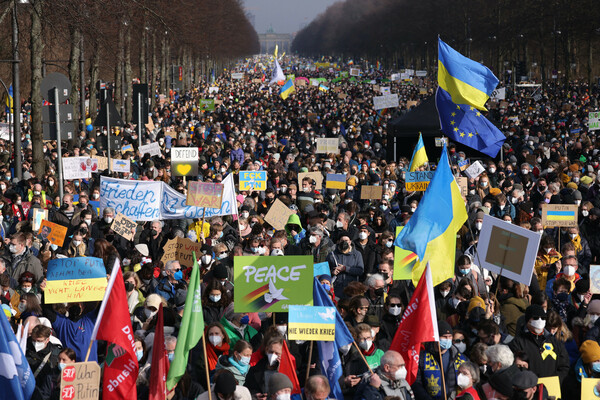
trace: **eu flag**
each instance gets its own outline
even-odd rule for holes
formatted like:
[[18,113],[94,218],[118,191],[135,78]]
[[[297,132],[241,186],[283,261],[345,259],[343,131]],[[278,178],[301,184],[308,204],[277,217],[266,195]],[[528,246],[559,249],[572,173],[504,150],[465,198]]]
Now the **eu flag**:
[[506,139],[505,135],[481,114],[479,110],[473,106],[461,105],[454,103],[449,93],[441,87],[438,87],[436,94],[436,104],[440,120],[441,130],[453,140],[460,143],[475,149],[491,157],[495,157]]
[[[349,344],[353,343],[354,340],[337,309],[336,308],[335,325],[335,342],[317,341],[320,363],[322,374],[327,377],[331,388],[331,397],[338,399],[343,399],[344,397],[338,382],[339,378],[343,375],[342,367],[338,349]],[[320,306],[335,307],[335,306],[320,283],[317,278],[314,278],[313,301],[315,306]]]
[[3,311],[0,317],[0,399],[29,400],[34,392],[35,386],[35,379],[30,367],[11,327]]

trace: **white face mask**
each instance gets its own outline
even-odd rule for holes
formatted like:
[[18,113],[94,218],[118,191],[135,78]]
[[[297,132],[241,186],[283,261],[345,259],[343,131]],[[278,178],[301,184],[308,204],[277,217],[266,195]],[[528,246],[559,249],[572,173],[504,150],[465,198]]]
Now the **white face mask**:
[[312,235],[309,238],[309,243],[314,244],[317,242],[317,237]]
[[336,227],[341,229],[341,227],[342,229],[344,225],[343,222],[338,220],[337,222],[336,220]]
[[457,377],[457,385],[462,388],[464,389],[470,386],[471,384],[471,380],[467,375],[460,373],[459,373]]
[[593,324],[597,321],[600,316],[598,315],[596,315],[590,314],[589,317],[590,322]]
[[267,358],[270,366],[273,366],[278,360],[278,358],[276,354],[272,353],[267,353]]
[[401,314],[402,310],[400,306],[394,306],[396,305],[392,306],[388,309],[389,314],[390,314],[394,316],[398,316]]
[[454,346],[462,353],[464,353],[466,350],[466,343],[462,342],[458,342],[460,343],[454,343]]
[[104,217],[104,221],[108,224],[112,223],[113,219],[113,217]]
[[242,218],[246,218],[246,220],[249,216],[249,212],[242,212],[241,215]]
[[582,214],[585,218],[586,217],[589,215],[589,211],[587,210],[582,210]]
[[399,381],[399,380],[403,380],[405,379],[407,375],[407,371],[405,367],[403,367],[405,366],[401,367],[397,370],[396,371],[394,375],[394,380]]
[[476,225],[476,229],[479,230],[483,229],[482,228],[482,222],[478,222],[474,225]]
[[359,238],[362,240],[363,240],[367,239],[368,235],[368,233],[366,232],[362,232],[362,230],[359,234]]
[[291,394],[287,393],[283,394],[280,394],[276,396],[276,400],[290,400],[291,398]]
[[42,342],[37,342],[37,341],[33,343],[34,345],[35,351],[38,352],[42,350],[46,347],[46,343]]
[[271,256],[283,256],[284,254],[282,250],[280,249],[273,249],[271,253]]
[[447,291],[442,291],[440,292],[441,294],[444,298],[447,297],[450,292],[450,290],[445,290]]
[[156,311],[152,311],[146,308],[145,307],[144,312],[145,314],[147,319],[149,319],[153,317],[156,313]]
[[365,341],[361,341],[359,345],[363,350],[368,351],[371,347],[373,343],[373,341],[371,340],[363,340]]
[[276,327],[277,331],[282,335],[285,336],[287,332],[287,325],[279,325],[277,326]]
[[546,323],[546,321],[545,320],[537,319],[535,320],[531,320],[529,323],[533,329],[537,334],[541,334],[544,330]]
[[221,336],[215,335],[211,335],[213,336],[209,336],[209,342],[214,346],[220,346],[222,342],[222,340]]
[[566,265],[563,269],[564,274],[568,276],[573,276],[575,273],[575,267],[570,265]]
[[75,245],[76,247],[80,245],[82,242],[77,240],[73,240],[74,247]]

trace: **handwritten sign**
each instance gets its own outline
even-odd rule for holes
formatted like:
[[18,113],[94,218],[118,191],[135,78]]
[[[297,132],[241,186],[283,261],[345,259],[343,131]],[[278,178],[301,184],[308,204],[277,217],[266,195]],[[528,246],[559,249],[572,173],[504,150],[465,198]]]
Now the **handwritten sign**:
[[164,253],[161,260],[164,264],[168,261],[175,260],[179,261],[182,266],[188,267],[192,267],[194,263],[193,256],[193,252],[200,255],[202,246],[200,243],[194,242],[186,238],[177,237],[170,240],[164,245]]
[[173,147],[171,150],[171,166],[172,174],[176,176],[198,176],[198,167],[199,149],[196,147]]
[[48,220],[48,210],[39,208],[35,208],[34,210],[33,208],[32,225],[32,229],[34,232],[39,230],[41,226],[42,220]]
[[103,260],[95,257],[75,257],[73,258],[62,258],[50,260],[48,264],[47,275],[47,283],[45,291],[45,297],[46,303],[82,302],[87,301],[101,301],[105,293],[107,282],[107,275]]
[[112,158],[114,159],[111,159],[111,170],[114,172],[128,173],[131,172],[130,160],[116,159]]
[[290,340],[310,340],[331,341],[335,341],[335,327],[336,311],[335,307],[317,306],[309,306],[289,305],[288,335]]
[[477,177],[482,173],[486,170],[485,169],[480,162],[481,161],[476,161],[472,164],[467,168],[466,167],[465,173],[468,177],[473,179]]
[[154,142],[149,144],[140,146],[139,151],[142,156],[147,153],[151,155],[152,156],[159,156],[161,155],[161,151],[160,146],[158,142]]
[[137,228],[137,223],[126,217],[122,213],[117,213],[116,217],[112,223],[111,228],[114,232],[129,241],[133,240],[134,234],[131,230]]
[[311,172],[301,173],[298,174],[298,182],[301,187],[302,183],[302,180],[306,177],[312,178],[315,182],[316,183],[315,188],[317,190],[321,190],[323,186],[323,176],[321,172],[315,171]]
[[99,388],[101,371],[97,362],[81,362],[67,365],[61,370],[61,383],[60,400],[99,400],[100,392]]
[[46,220],[42,220],[38,234],[38,238],[43,241],[44,240],[48,240],[49,242],[58,246],[63,246],[64,241],[68,228],[63,226]]
[[96,171],[92,171],[92,160],[88,157],[66,157],[62,159],[63,173],[63,177],[65,180],[80,179],[87,179],[91,176],[91,172],[97,172],[97,162],[96,165]]
[[220,208],[224,189],[223,184],[219,183],[207,183],[195,181],[188,182],[187,199],[186,201],[188,205],[192,205],[198,207]]
[[592,265],[594,264],[590,265],[590,292],[594,294],[600,294],[600,265]]
[[108,169],[108,158],[106,157],[98,156],[96,157],[98,169],[100,171]]
[[388,94],[390,95],[385,95],[373,97],[373,108],[376,110],[391,108],[397,108],[399,105],[399,99],[398,94]]
[[316,154],[328,154],[330,153],[339,154],[340,150],[339,149],[339,138],[316,138]]
[[251,190],[260,191],[265,191],[267,187],[267,171],[240,171],[239,176],[239,191]]
[[282,202],[278,199],[276,199],[269,209],[265,217],[265,221],[275,228],[277,230],[284,230],[289,218],[295,212],[290,209]]
[[382,187],[380,186],[362,186],[361,189],[361,200],[367,200],[371,199],[376,200],[380,200],[382,197]]
[[434,171],[413,171],[411,172],[406,172],[405,179],[405,184],[406,190],[411,191],[425,191],[434,175]]
[[554,204],[542,204],[542,225],[549,227],[576,227],[578,220],[578,205]]

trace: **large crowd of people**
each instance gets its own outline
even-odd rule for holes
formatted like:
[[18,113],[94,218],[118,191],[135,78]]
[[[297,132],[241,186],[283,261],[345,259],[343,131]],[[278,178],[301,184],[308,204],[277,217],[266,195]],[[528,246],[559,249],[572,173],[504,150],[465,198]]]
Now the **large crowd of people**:
[[[233,305],[233,258],[242,255],[311,255],[315,263],[329,262],[330,273],[318,277],[348,326],[358,346],[339,349],[344,373],[339,383],[345,399],[547,399],[548,388],[538,385],[538,378],[557,376],[564,399],[580,399],[583,378],[600,378],[600,298],[593,290],[600,287],[593,265],[600,264],[600,158],[597,134],[587,128],[588,112],[598,110],[598,87],[580,83],[542,88],[534,99],[529,88],[509,90],[505,100],[489,111],[507,137],[501,156],[491,159],[475,151],[461,152],[451,142],[448,147],[453,166],[471,157],[481,159],[485,171],[469,181],[465,201],[469,218],[458,234],[454,276],[434,288],[440,342],[426,343],[420,353],[417,380],[409,386],[403,356],[389,348],[415,287],[410,280],[394,280],[395,235],[417,209],[424,192],[407,192],[404,182],[413,148],[393,160],[387,152],[389,122],[432,94],[434,79],[416,78],[410,81],[389,81],[389,71],[365,71],[360,79],[339,78],[338,68],[314,69],[309,61],[286,58],[281,65],[296,76],[328,78],[328,91],[312,85],[299,85],[285,101],[252,62],[243,80],[226,74],[215,81],[159,98],[150,113],[155,129],[144,134],[142,143],[159,143],[161,156],[140,155],[136,128],[128,126],[112,131],[134,150],[114,152],[113,157],[131,160],[131,173],[93,173],[91,179],[65,180],[63,197],[58,192],[58,155],[54,142],[44,142],[46,173],[39,177],[32,168],[32,144],[28,120],[23,121],[23,180],[16,179],[8,143],[0,141],[0,223],[3,240],[0,244],[0,279],[2,307],[13,326],[29,324],[26,357],[36,378],[35,399],[59,399],[60,370],[68,364],[84,360],[98,311],[98,302],[47,304],[44,297],[46,267],[49,260],[66,257],[101,257],[109,275],[117,258],[122,268],[139,363],[138,398],[147,400],[157,310],[163,305],[166,352],[172,362],[185,302],[190,271],[176,259],[163,260],[166,241],[181,236],[202,244],[198,260],[202,278],[202,300],[206,340],[206,355],[200,344],[191,352],[186,373],[167,399],[207,399],[209,384],[214,399],[290,399],[291,379],[278,371],[284,341],[295,359],[297,377],[307,400],[325,400],[330,394],[330,383],[321,370],[317,349],[306,342],[287,339],[287,313],[235,313]],[[101,196],[100,175],[147,181],[161,181],[186,194],[185,180],[171,173],[170,148],[196,146],[200,151],[198,181],[222,182],[230,173],[238,183],[240,170],[267,171],[267,190],[237,192],[237,216],[138,222],[133,241],[126,240],[111,229],[116,213],[110,206],[100,211],[94,206]],[[493,274],[478,265],[476,249],[483,218],[487,214],[541,234],[541,240],[530,286]],[[107,132],[99,128],[62,144],[63,157],[106,155],[99,147]],[[575,204],[578,209],[578,224],[561,230],[541,225],[542,204]],[[64,245],[56,246],[33,231],[33,210],[47,209],[48,220],[68,228]],[[298,179],[299,172],[344,173],[346,189],[319,188],[313,178]],[[264,218],[276,198],[295,212],[283,230],[275,230]],[[399,94],[400,108],[386,112],[374,111],[372,97],[380,94],[371,81]],[[316,154],[317,138],[339,138],[339,152]],[[361,200],[361,186],[382,186],[381,200]],[[89,358],[103,363],[106,347],[100,343]],[[201,110],[200,99],[216,98],[215,111]]]

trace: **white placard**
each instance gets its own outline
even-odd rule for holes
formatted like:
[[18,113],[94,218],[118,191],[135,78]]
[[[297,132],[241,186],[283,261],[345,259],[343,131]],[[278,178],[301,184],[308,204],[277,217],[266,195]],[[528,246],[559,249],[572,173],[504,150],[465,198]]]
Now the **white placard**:
[[193,161],[197,162],[199,157],[199,151],[197,147],[173,147],[171,150],[171,162],[180,162]]
[[385,86],[380,87],[380,93],[383,95],[387,95],[391,94],[391,87],[387,86]]
[[419,77],[426,77],[427,75],[427,71],[425,70],[417,70],[415,73],[416,76]]
[[62,157],[63,171],[63,179],[67,180],[78,179],[86,179],[90,178],[91,174],[91,170],[92,160],[88,157]]
[[390,108],[397,108],[399,105],[399,99],[398,94],[392,94],[388,95],[380,96],[373,97],[373,105],[375,110]]
[[231,76],[231,78],[235,80],[239,80],[244,79],[244,73],[232,73]]
[[409,75],[407,76],[414,76],[415,74],[415,70],[411,69],[405,69],[404,73],[407,74]]
[[600,112],[589,112],[588,117],[588,129],[591,130],[599,130],[600,128]]
[[219,91],[219,87],[209,87],[209,88],[208,92],[211,93],[218,93]]
[[482,173],[485,171],[485,170],[480,161],[476,161],[468,167],[465,171],[465,173],[468,177],[473,179],[477,177]]
[[354,77],[360,76],[361,70],[358,68],[350,68],[349,75],[352,76],[356,76]]
[[490,96],[490,99],[494,101],[501,100],[505,100],[506,96],[506,88],[504,87],[502,88],[496,88],[492,93]]
[[391,81],[397,81],[401,80],[401,74],[395,73],[397,74],[392,74],[390,78]]
[[115,158],[111,159],[112,168],[111,168],[113,172],[117,172],[128,173],[131,171],[130,163],[129,159],[125,160],[119,159],[113,159]]
[[152,156],[160,156],[161,154],[161,150],[159,145],[158,142],[154,142],[147,145],[143,145],[139,147],[139,150],[142,156],[147,153],[151,155]]

